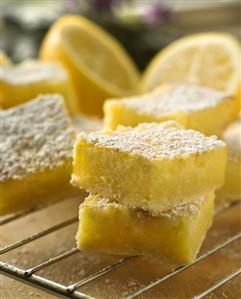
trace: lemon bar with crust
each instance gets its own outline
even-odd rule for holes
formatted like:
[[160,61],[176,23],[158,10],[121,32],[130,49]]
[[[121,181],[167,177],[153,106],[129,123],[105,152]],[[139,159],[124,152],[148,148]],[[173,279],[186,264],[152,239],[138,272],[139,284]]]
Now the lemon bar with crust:
[[64,103],[60,95],[47,95],[40,96],[34,100],[14,108],[0,111],[1,123],[1,134],[0,143],[1,147],[0,164],[0,214],[4,214],[27,208],[31,208],[44,202],[60,199],[79,194],[79,189],[75,188],[69,183],[72,170],[72,149],[76,134],[69,117],[65,112]]
[[217,208],[221,208],[230,203],[237,200],[241,200],[241,119],[239,118],[236,122],[232,123],[223,133],[223,139],[226,143],[228,148],[228,154],[224,186],[219,190],[217,191],[216,198],[216,202]]
[[230,121],[234,120],[238,113],[237,101],[231,96],[225,93],[210,88],[197,86],[188,84],[174,84],[170,85],[165,85],[143,95],[126,98],[121,100],[115,99],[106,101],[104,106],[105,118],[105,125],[113,130],[119,125],[135,126],[139,123],[144,122],[159,122],[169,120],[175,120],[186,127],[192,129],[200,131],[207,135],[220,134]]
[[141,124],[134,128],[121,126],[115,131],[104,131],[79,134],[74,149],[74,154],[72,183],[86,190],[92,194],[118,201],[132,208],[142,208],[153,213],[169,209],[174,206],[190,202],[197,197],[215,190],[223,184],[227,153],[226,146],[223,141],[218,140],[216,136],[206,137],[200,132],[185,129],[172,120],[164,123],[147,123]]
[[154,216],[140,209],[135,210],[107,199],[100,198],[97,196],[90,196],[80,205],[79,216],[79,228],[76,236],[77,246],[80,250],[91,250],[110,254],[131,255],[150,255],[179,264],[187,264],[194,261],[199,250],[206,233],[212,222],[214,202],[214,194],[211,193],[191,203],[176,207],[168,211],[163,212],[156,216]]
[[0,77],[0,84],[1,98],[0,107],[4,110],[31,100],[41,94],[59,93],[63,96],[69,111],[73,115],[78,113],[78,106],[77,97],[72,87],[67,73],[62,66],[54,62],[41,62],[32,60],[10,67],[2,67]]

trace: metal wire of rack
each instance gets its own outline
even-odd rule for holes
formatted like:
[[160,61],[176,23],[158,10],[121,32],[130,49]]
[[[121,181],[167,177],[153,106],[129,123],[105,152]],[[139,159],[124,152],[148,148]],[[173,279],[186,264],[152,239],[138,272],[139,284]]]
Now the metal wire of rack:
[[[79,288],[116,269],[124,266],[137,257],[133,256],[121,258],[116,262],[107,266],[96,272],[74,283],[68,285],[64,285],[43,277],[37,274],[39,271],[44,269],[63,260],[68,257],[78,254],[79,250],[75,248],[73,248],[58,255],[52,257],[39,264],[27,269],[22,269],[3,261],[0,261],[0,273],[36,287],[65,298],[94,299],[95,298],[79,291]],[[152,282],[133,293],[125,297],[125,299],[133,299],[138,297],[144,293],[191,267],[208,257],[236,241],[241,238],[241,230],[239,232],[217,245],[207,250],[203,253],[191,264],[179,267]],[[15,249],[37,240],[72,224],[78,221],[77,217],[73,217],[66,220],[9,245],[5,246],[0,249],[0,256]],[[223,278],[217,281],[208,288],[192,298],[195,299],[199,299],[203,298],[214,291],[233,279],[241,273],[241,265]],[[15,220],[30,214],[33,210],[17,213],[1,220],[0,225],[2,227],[7,224],[15,221]]]

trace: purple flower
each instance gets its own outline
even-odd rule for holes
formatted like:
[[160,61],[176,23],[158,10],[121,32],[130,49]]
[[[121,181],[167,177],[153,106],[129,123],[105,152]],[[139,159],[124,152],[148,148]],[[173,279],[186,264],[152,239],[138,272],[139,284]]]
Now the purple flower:
[[118,2],[120,2],[120,0],[90,0],[92,9],[96,12],[102,13],[105,12],[110,12],[115,4]]
[[78,11],[78,0],[66,0],[65,3],[65,9],[67,13],[74,13]]
[[159,24],[164,23],[170,20],[172,14],[171,13],[171,9],[167,6],[163,4],[159,3],[160,4],[154,4],[146,7],[142,17],[144,22],[150,25],[155,25]]

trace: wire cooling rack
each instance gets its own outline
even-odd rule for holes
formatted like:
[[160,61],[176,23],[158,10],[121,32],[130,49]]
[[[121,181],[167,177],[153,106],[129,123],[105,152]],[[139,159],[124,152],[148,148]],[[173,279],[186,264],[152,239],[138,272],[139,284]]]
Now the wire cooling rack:
[[[74,247],[58,254],[54,255],[40,263],[28,268],[23,269],[12,264],[4,258],[0,260],[0,269],[1,273],[15,279],[52,293],[61,297],[86,299],[95,298],[99,298],[81,291],[81,287],[85,286],[98,280],[105,277],[108,274],[123,267],[127,267],[132,261],[141,257],[123,257],[119,258],[113,263],[79,280],[76,276],[76,281],[67,285],[59,283],[53,279],[49,279],[40,274],[42,270],[46,269],[52,265],[59,265],[61,268],[61,261],[81,253]],[[223,239],[216,244],[209,243],[201,252],[194,263],[185,266],[177,267],[158,277],[130,293],[124,294],[123,298],[130,299],[137,298],[161,298],[156,295],[148,297],[149,292],[179,275],[183,275],[187,271],[203,261],[225,249],[241,239],[241,232],[240,225],[237,224],[241,219],[236,219],[236,229],[225,234]],[[22,248],[28,244],[33,243],[40,239],[57,232],[65,234],[63,229],[77,222],[78,218],[74,216],[23,238],[23,239],[4,246],[0,249],[0,255],[3,257],[7,254],[19,248]],[[234,268],[222,277],[212,282],[208,283],[208,287],[198,291],[195,295],[185,298],[191,298],[200,299],[208,296],[227,283],[231,281],[241,274],[241,260],[239,251],[239,255]],[[12,225],[20,219],[23,219],[36,212],[35,210],[13,214],[0,220],[1,230],[3,233],[5,225]],[[227,211],[232,209],[236,211],[236,215],[240,215],[240,203],[235,203],[232,206],[215,216],[215,222],[219,222],[225,227],[224,221],[233,217],[231,213],[228,217]],[[49,206],[40,208],[48,210]],[[221,233],[217,231],[214,233],[218,234]],[[207,238],[211,239],[212,235]],[[75,236],[69,236],[72,238]],[[81,264],[78,266],[81,268]]]

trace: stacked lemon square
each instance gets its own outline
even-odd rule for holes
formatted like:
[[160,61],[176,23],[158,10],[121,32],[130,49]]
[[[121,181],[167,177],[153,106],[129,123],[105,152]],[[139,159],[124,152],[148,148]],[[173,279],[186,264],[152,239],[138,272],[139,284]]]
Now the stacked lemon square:
[[207,135],[221,135],[222,131],[230,122],[236,118],[239,111],[238,104],[234,97],[226,93],[215,90],[215,89],[187,84],[172,84],[157,88],[152,91],[140,96],[129,97],[122,100],[115,99],[107,101],[104,106],[105,116],[105,123],[107,127],[114,129],[119,125],[134,126],[142,122],[159,122],[169,120],[176,120],[187,128],[197,130]]
[[78,189],[69,184],[72,170],[72,149],[76,135],[70,118],[66,113],[62,97],[58,95],[45,95],[37,98],[22,105],[9,109],[0,111],[1,123],[1,127],[0,144],[1,148],[0,163],[0,215],[27,208],[30,208],[48,201],[61,199],[78,194]]
[[172,120],[164,123],[143,123],[134,128],[119,126],[116,131],[102,131],[79,135],[74,148],[74,163],[72,179],[72,183],[92,193],[80,207],[80,222],[77,237],[78,248],[83,249],[95,250],[115,254],[153,255],[171,260],[176,263],[183,264],[192,262],[196,256],[207,231],[212,222],[214,198],[214,191],[223,184],[226,161],[226,145],[215,137],[206,137],[200,132],[185,129]]

